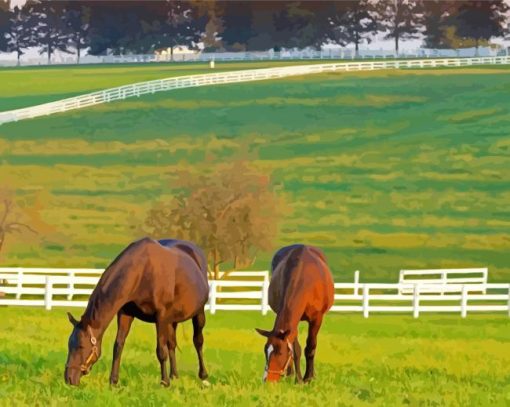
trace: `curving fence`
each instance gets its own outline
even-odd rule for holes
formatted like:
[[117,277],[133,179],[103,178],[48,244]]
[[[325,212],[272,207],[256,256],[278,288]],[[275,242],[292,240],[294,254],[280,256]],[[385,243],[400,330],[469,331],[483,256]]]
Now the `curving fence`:
[[194,87],[237,83],[330,72],[341,72],[388,69],[413,68],[460,67],[476,65],[497,65],[510,64],[510,56],[501,56],[499,57],[460,58],[436,59],[402,60],[317,64],[235,71],[175,77],[131,84],[95,92],[35,106],[8,111],[0,112],[0,124],[49,115],[111,102],[158,92]]
[[[448,290],[439,289],[443,284],[422,283],[359,283],[357,272],[353,283],[335,283],[335,301],[331,311],[336,312],[362,313],[365,318],[374,313],[411,313],[416,319],[423,313],[456,313],[463,317],[475,312],[500,312],[510,316],[510,284],[454,284],[448,284]],[[64,270],[40,269],[0,269],[0,292],[3,296],[0,300],[0,306],[28,306],[45,307],[48,311],[54,307],[85,307],[90,296],[100,277],[93,274],[103,270],[85,269]],[[268,302],[269,277],[267,271],[229,273],[228,277],[236,280],[223,279],[209,281],[210,292],[206,310],[213,314],[219,311],[258,311],[265,315],[270,309]],[[51,271],[52,275],[44,274],[44,270]]]

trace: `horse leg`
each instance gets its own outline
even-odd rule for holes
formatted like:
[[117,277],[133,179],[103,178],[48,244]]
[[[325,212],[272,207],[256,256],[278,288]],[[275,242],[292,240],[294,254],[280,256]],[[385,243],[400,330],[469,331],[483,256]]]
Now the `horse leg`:
[[115,385],[118,383],[120,362],[121,356],[125,341],[130,329],[131,325],[133,321],[134,317],[126,314],[122,310],[118,312],[117,318],[117,322],[118,328],[113,351],[113,359],[111,372],[110,379],[110,384]]
[[309,324],[307,343],[305,349],[306,365],[306,369],[304,377],[304,381],[307,382],[311,381],[315,377],[314,366],[314,362],[315,352],[317,344],[317,337],[322,321],[322,316],[310,321]]
[[208,374],[204,364],[202,351],[203,343],[204,343],[203,332],[202,332],[206,322],[205,315],[203,309],[199,314],[195,315],[192,319],[193,327],[194,330],[193,335],[193,339],[194,345],[196,349],[197,354],[199,363],[199,373],[198,375],[200,379],[205,380],[208,376]]
[[169,327],[168,343],[170,363],[170,378],[178,378],[177,368],[176,366],[175,349],[177,345],[176,339],[176,335],[177,323],[172,323]]
[[294,355],[294,361],[295,375],[295,379],[296,383],[301,383],[303,379],[302,377],[300,364],[301,352],[301,347],[299,343],[297,336],[293,343]]
[[293,375],[294,373],[293,363],[290,363],[288,367],[287,368],[286,376],[288,377]]
[[161,385],[167,387],[171,384],[167,373],[166,364],[169,355],[168,346],[168,326],[169,322],[159,318],[156,320],[157,342],[157,346],[156,351],[157,357],[159,361],[161,370]]

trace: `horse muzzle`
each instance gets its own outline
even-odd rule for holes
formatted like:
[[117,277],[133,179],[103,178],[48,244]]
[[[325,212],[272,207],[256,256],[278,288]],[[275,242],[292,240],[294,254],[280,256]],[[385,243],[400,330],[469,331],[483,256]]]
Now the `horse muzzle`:
[[80,383],[80,379],[82,375],[82,373],[79,369],[69,368],[66,367],[64,376],[66,384],[74,386],[78,386]]

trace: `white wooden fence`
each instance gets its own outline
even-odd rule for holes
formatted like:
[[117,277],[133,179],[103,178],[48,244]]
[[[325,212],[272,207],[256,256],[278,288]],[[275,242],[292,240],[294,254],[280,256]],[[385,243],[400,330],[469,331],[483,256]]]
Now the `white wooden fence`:
[[[335,302],[332,312],[360,312],[366,317],[373,313],[411,313],[416,319],[421,313],[436,312],[458,313],[463,317],[472,312],[505,312],[510,318],[510,284],[451,284],[455,290],[440,294],[431,293],[427,283],[396,283],[390,284],[358,283],[359,273],[355,273],[355,283],[335,283]],[[89,296],[99,279],[96,269],[55,270],[51,269],[29,269],[3,268],[0,272],[0,292],[5,293],[5,297],[0,299],[0,305],[41,306],[49,310],[55,307],[85,307]],[[213,314],[219,311],[258,311],[265,315],[269,310],[268,299],[269,280],[267,272],[236,272],[235,280],[210,280],[210,295],[206,309]],[[244,277],[255,278],[259,280],[238,280]],[[52,275],[43,274],[45,270],[51,270]],[[401,294],[412,289],[412,295]]]
[[49,115],[125,99],[131,97],[183,88],[236,83],[329,72],[340,72],[387,69],[415,68],[457,67],[477,65],[510,64],[510,56],[501,56],[499,57],[460,58],[380,61],[319,64],[315,64],[259,69],[226,72],[176,77],[137,83],[108,89],[35,106],[8,111],[0,112],[0,124]]
[[460,292],[463,284],[472,284],[483,285],[487,283],[488,279],[488,268],[470,268],[468,269],[441,269],[419,270],[401,270],[399,274],[399,283],[404,284],[404,288],[400,290],[400,294],[411,294],[413,291],[413,287],[405,288],[405,283],[423,283],[427,285],[424,289],[429,293],[435,293],[439,294]]
[[[361,49],[357,51],[352,48],[333,48],[317,50],[313,49],[293,50],[284,50],[277,52],[270,50],[266,51],[226,52],[193,52],[157,54],[134,54],[97,56],[93,55],[81,55],[80,64],[104,64],[180,62],[237,61],[289,60],[323,59],[321,60],[342,59],[419,58],[447,58],[470,57],[488,57],[502,55],[507,55],[508,49],[496,49],[489,47],[470,48],[448,49],[432,49],[422,48],[401,50],[397,55],[394,50],[374,49]],[[52,57],[51,64],[62,64],[77,65],[76,56],[65,53],[57,52]],[[48,60],[46,56],[32,57],[23,56],[19,61],[21,66],[40,65],[48,65]],[[0,53],[0,66],[16,66],[18,62],[14,52],[7,57]]]

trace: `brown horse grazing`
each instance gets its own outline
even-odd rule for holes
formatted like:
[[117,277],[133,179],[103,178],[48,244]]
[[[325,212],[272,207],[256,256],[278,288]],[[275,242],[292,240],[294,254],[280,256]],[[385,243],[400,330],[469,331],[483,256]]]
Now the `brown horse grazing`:
[[294,362],[296,382],[302,382],[300,365],[301,349],[298,339],[298,325],[300,321],[307,321],[309,325],[307,341],[305,351],[306,361],[305,382],[310,381],[314,376],[314,359],[318,333],[325,313],[331,308],[334,300],[334,287],[333,280],[324,255],[320,249],[314,247],[302,245],[292,245],[280,249],[273,258],[272,265],[272,276],[269,288],[269,304],[277,316],[272,331],[256,330],[262,335],[268,338],[264,350],[266,362],[263,381],[279,381],[282,376],[292,374],[292,361]]
[[193,340],[198,355],[199,365],[199,377],[204,381],[208,375],[204,365],[202,352],[203,340],[202,330],[205,324],[204,306],[207,301],[209,291],[206,260],[201,250],[192,243],[173,239],[158,241],[145,238],[131,244],[110,264],[101,277],[89,300],[87,307],[79,322],[68,313],[69,318],[74,327],[69,339],[69,351],[65,371],[65,382],[74,386],[79,384],[81,376],[88,373],[101,354],[101,343],[104,332],[115,315],[117,316],[118,329],[113,352],[113,361],[110,379],[111,384],[117,384],[121,353],[132,322],[134,318],[156,324],[157,338],[157,355],[161,368],[161,383],[167,387],[170,383],[166,367],[166,360],[170,357],[170,377],[177,377],[175,358],[176,332],[177,323],[192,319],[194,331]]

